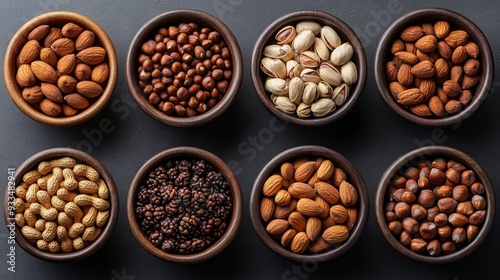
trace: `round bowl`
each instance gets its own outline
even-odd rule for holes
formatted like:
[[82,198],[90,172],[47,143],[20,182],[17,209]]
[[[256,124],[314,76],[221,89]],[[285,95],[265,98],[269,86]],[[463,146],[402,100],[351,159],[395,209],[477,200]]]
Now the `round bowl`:
[[[235,99],[239,90],[243,76],[243,60],[240,48],[237,39],[229,28],[220,20],[214,16],[205,12],[187,9],[170,11],[159,15],[151,19],[142,26],[137,32],[132,41],[127,55],[126,68],[126,75],[128,87],[133,97],[141,109],[152,118],[167,125],[178,127],[193,127],[203,125],[212,121],[219,117],[231,106]],[[191,22],[198,24],[200,28],[207,27],[214,31],[218,31],[221,35],[231,53],[232,63],[232,77],[226,92],[223,97],[214,107],[203,113],[190,117],[185,116],[181,117],[167,115],[148,102],[148,101],[139,85],[139,75],[137,71],[139,65],[137,61],[140,53],[142,44],[153,37],[159,28],[174,25]]]
[[[375,78],[379,93],[382,98],[385,102],[396,114],[409,121],[421,125],[431,127],[447,127],[464,121],[480,108],[488,96],[494,75],[494,61],[489,43],[486,37],[479,27],[466,17],[456,12],[442,8],[426,8],[413,11],[402,16],[391,24],[381,38],[376,52],[374,64],[374,70]],[[449,21],[451,29],[462,29],[468,33],[470,40],[476,43],[479,48],[480,55],[479,59],[481,66],[479,82],[475,88],[472,99],[468,105],[457,114],[445,115],[440,118],[433,118],[417,116],[399,104],[392,95],[389,86],[386,70],[387,57],[391,55],[391,46],[392,42],[400,33],[403,29],[414,24],[420,24],[426,22],[433,23],[442,20]]]
[[[106,105],[110,99],[114,91],[118,76],[118,63],[116,54],[113,43],[101,26],[89,17],[81,14],[69,11],[55,11],[39,15],[26,22],[13,36],[6,49],[4,61],[4,78],[6,87],[9,94],[15,105],[25,114],[32,119],[43,124],[61,127],[72,126],[80,124],[89,120],[99,113]],[[52,117],[45,114],[24,100],[21,94],[23,89],[18,85],[16,80],[17,66],[17,57],[21,50],[22,46],[26,43],[28,34],[38,26],[47,24],[47,25],[60,27],[69,22],[73,22],[88,30],[94,32],[95,36],[95,41],[94,45],[102,46],[107,52],[107,62],[109,66],[109,74],[107,83],[101,96],[87,108],[73,116],[67,117]]]
[[[344,116],[354,107],[362,93],[364,88],[367,76],[367,63],[364,49],[359,39],[356,34],[348,25],[338,18],[330,14],[319,11],[300,11],[287,14],[277,19],[268,26],[261,34],[257,40],[252,51],[251,68],[251,73],[253,84],[259,98],[267,110],[272,114],[285,122],[303,126],[320,126],[332,123],[340,119]],[[330,26],[336,31],[341,39],[342,43],[349,42],[352,46],[354,50],[354,54],[351,60],[357,66],[358,74],[358,81],[351,86],[349,96],[345,103],[327,116],[314,118],[300,118],[295,114],[287,114],[277,109],[270,98],[270,93],[265,90],[265,83],[267,75],[261,70],[260,66],[263,55],[263,50],[267,45],[276,43],[275,36],[278,31],[284,27],[290,25],[294,26],[301,21],[314,21],[324,26]]]
[[61,147],[48,149],[37,153],[25,160],[19,167],[15,169],[15,174],[12,182],[9,177],[9,184],[4,196],[4,217],[7,225],[12,225],[14,218],[10,213],[12,205],[11,204],[13,198],[17,197],[15,193],[9,191],[12,187],[20,185],[22,181],[22,175],[29,171],[36,169],[39,163],[43,161],[48,161],[65,157],[72,157],[79,163],[85,164],[92,167],[98,171],[100,176],[105,182],[108,187],[109,193],[110,212],[108,221],[97,239],[81,250],[67,253],[60,252],[54,253],[43,251],[37,248],[36,244],[31,243],[21,232],[20,228],[17,225],[14,232],[9,226],[10,235],[15,234],[16,245],[17,243],[27,252],[33,256],[45,261],[54,262],[69,262],[78,261],[91,256],[106,244],[114,230],[119,216],[119,196],[115,182],[112,176],[105,166],[95,158],[84,152],[70,148]]
[[[472,158],[463,152],[453,148],[445,146],[428,146],[411,151],[395,160],[387,169],[382,176],[378,185],[375,198],[375,208],[376,220],[383,235],[387,241],[396,251],[409,258],[416,261],[433,264],[450,263],[461,259],[470,254],[482,244],[486,238],[494,221],[495,207],[495,199],[494,190],[490,181],[487,175],[480,165]],[[485,188],[486,211],[486,216],[476,237],[470,242],[461,248],[452,253],[433,256],[429,254],[421,254],[413,252],[410,248],[403,246],[395,236],[390,231],[386,220],[385,211],[385,207],[388,200],[388,192],[392,187],[393,181],[396,176],[404,175],[402,170],[411,166],[415,166],[424,161],[431,161],[440,157],[449,160],[453,160],[462,164],[468,169],[475,173],[476,182],[481,182]],[[471,194],[470,187],[469,188],[469,194]]]
[[[214,257],[228,247],[236,235],[240,226],[243,215],[243,198],[239,183],[237,178],[228,166],[219,158],[215,155],[205,150],[197,148],[184,146],[169,149],[159,152],[144,163],[140,168],[132,180],[128,194],[127,201],[127,217],[130,228],[134,236],[140,245],[148,252],[152,255],[162,260],[173,263],[190,264],[202,262]],[[232,210],[227,227],[221,237],[214,243],[200,252],[189,254],[184,254],[168,253],[159,248],[155,247],[141,228],[135,213],[138,192],[145,179],[152,170],[169,159],[202,159],[211,164],[215,170],[221,173],[225,178],[229,186],[232,197]]]
[[[250,216],[253,227],[260,240],[271,250],[275,253],[287,259],[297,262],[324,262],[332,260],[339,257],[353,247],[361,235],[364,229],[368,219],[370,206],[369,197],[364,180],[355,166],[347,159],[337,152],[325,147],[312,145],[305,145],[292,148],[284,151],[273,157],[262,169],[255,180],[251,193],[249,209],[250,209]],[[327,250],[319,253],[311,253],[305,252],[302,254],[296,253],[282,246],[279,240],[275,240],[266,230],[265,221],[261,218],[260,207],[264,183],[272,175],[280,171],[281,164],[285,162],[290,162],[305,157],[312,159],[319,157],[332,162],[334,167],[343,170],[346,176],[345,180],[353,185],[357,192],[357,202],[355,206],[357,210],[357,217],[355,222],[351,228],[348,239],[339,244],[330,245]]]

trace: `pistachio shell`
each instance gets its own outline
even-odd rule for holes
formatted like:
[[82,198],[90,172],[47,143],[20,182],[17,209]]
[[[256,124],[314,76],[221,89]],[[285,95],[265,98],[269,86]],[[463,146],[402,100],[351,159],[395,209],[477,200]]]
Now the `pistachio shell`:
[[301,64],[294,60],[290,60],[286,62],[286,69],[289,78],[298,77],[299,77],[303,69],[303,67]]
[[275,38],[279,45],[280,44],[288,44],[292,42],[295,38],[297,33],[294,26],[286,26],[277,32]]
[[288,114],[292,114],[295,113],[296,107],[296,106],[288,97],[284,96],[277,96],[274,103],[276,107],[276,108],[283,112]]
[[337,106],[342,106],[345,102],[349,96],[350,92],[350,88],[347,84],[343,83],[342,84],[336,87],[333,92],[332,96],[332,100],[334,101]]
[[321,61],[328,61],[330,57],[330,52],[328,48],[325,43],[321,39],[317,38],[315,38],[314,47],[314,52],[320,57]]
[[304,83],[302,79],[298,77],[295,77],[290,80],[289,85],[289,96],[290,100],[296,104],[298,104],[301,102],[304,89]]
[[311,104],[318,98],[317,85],[316,83],[308,82],[307,81],[304,85],[304,91],[302,97],[302,99],[303,103],[307,104]]
[[321,39],[330,50],[333,50],[341,45],[341,40],[338,34],[332,27],[328,26],[323,26],[321,30]]
[[287,95],[288,93],[288,84],[286,80],[278,78],[268,78],[265,83],[265,90],[266,90],[273,94],[282,95]]
[[328,98],[320,98],[310,106],[313,116],[318,117],[322,117],[327,115],[334,111],[336,107],[336,105],[333,100],[332,100]]
[[358,78],[358,74],[356,65],[351,61],[349,61],[341,67],[341,71],[342,79],[347,85],[351,85],[356,82]]
[[310,30],[304,30],[304,31],[297,34],[291,45],[294,50],[299,53],[308,50],[314,43],[315,36],[314,33]]
[[334,66],[340,66],[346,63],[351,59],[353,54],[353,50],[352,45],[348,42],[342,44],[338,47],[332,51],[330,59]]
[[266,57],[261,60],[261,70],[269,76],[275,78],[281,78],[283,79],[287,77],[286,67],[285,63],[282,60],[278,59],[273,59]]
[[300,33],[304,31],[308,30],[313,32],[314,36],[318,36],[320,33],[322,28],[320,24],[316,22],[312,21],[302,21],[298,23],[295,28],[297,33]]
[[320,81],[318,84],[318,91],[319,97],[324,98],[331,98],[331,97],[333,93],[333,89],[331,85],[324,81]]
[[294,58],[295,56],[295,51],[290,45],[286,44],[282,46],[281,47],[279,51],[281,56],[279,57],[285,62],[286,62]]
[[283,47],[280,45],[276,44],[272,44],[267,46],[266,46],[263,51],[263,54],[265,57],[277,59],[282,57],[280,50]]
[[306,118],[311,116],[311,105],[307,104],[306,104],[302,102],[297,106],[296,113],[299,118]]
[[315,53],[311,51],[305,51],[296,56],[297,61],[300,63],[305,67],[314,68],[318,67],[321,62],[321,58]]
[[318,73],[322,80],[333,86],[337,86],[341,84],[342,82],[342,78],[341,73],[336,67],[329,63],[325,62],[323,62],[319,67]]
[[321,78],[318,72],[318,71],[315,70],[311,68],[305,68],[300,74],[300,78],[305,82],[311,82],[316,84],[320,82],[321,80]]

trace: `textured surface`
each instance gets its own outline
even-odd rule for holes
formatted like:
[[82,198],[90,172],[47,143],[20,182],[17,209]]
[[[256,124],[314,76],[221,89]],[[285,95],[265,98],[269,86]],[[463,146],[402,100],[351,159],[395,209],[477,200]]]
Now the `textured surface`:
[[[398,17],[415,9],[432,6],[446,7],[465,15],[478,25],[490,41],[494,57],[498,60],[500,40],[497,36],[498,3],[494,1],[461,2],[453,1],[265,1],[220,0],[200,1],[133,1],[129,0],[91,1],[48,0],[36,1],[5,1],[0,10],[1,41],[0,50],[2,57],[9,40],[18,27],[35,15],[53,10],[71,10],[90,16],[103,27],[114,42],[120,65],[118,84],[109,105],[92,120],[76,127],[58,128],[41,125],[24,116],[11,101],[2,84],[0,98],[0,185],[7,186],[8,168],[15,168],[31,155],[43,149],[61,146],[77,148],[90,153],[108,167],[118,186],[121,202],[125,201],[129,185],[134,174],[147,159],[159,151],[175,146],[186,145],[207,149],[234,167],[240,181],[246,205],[253,182],[259,171],[273,156],[287,148],[308,144],[324,145],[341,153],[355,164],[365,179],[372,204],[380,176],[395,159],[413,149],[430,144],[447,145],[461,150],[473,157],[488,173],[494,186],[500,185],[499,132],[500,125],[497,107],[500,83],[494,81],[490,96],[480,110],[462,124],[446,129],[425,128],[409,123],[393,113],[378,95],[373,76],[373,60],[378,40],[387,26]],[[500,232],[497,218],[489,236],[477,251],[459,262],[443,265],[429,265],[417,263],[397,253],[384,239],[371,212],[365,231],[355,246],[343,256],[327,264],[293,263],[278,256],[264,246],[253,231],[247,209],[239,233],[229,248],[216,258],[201,264],[188,266],[166,263],[153,257],[140,247],[129,230],[125,212],[125,203],[121,203],[120,218],[108,244],[93,256],[78,263],[54,264],[38,260],[27,254],[17,245],[8,244],[9,233],[5,226],[0,227],[0,279],[50,278],[54,279],[151,279],[167,277],[171,279],[322,279],[329,277],[340,277],[352,279],[399,279],[403,274],[406,279],[484,279],[498,271],[497,254],[500,243],[496,237]],[[162,12],[182,8],[196,8],[217,16],[231,28],[239,41],[245,61],[245,75],[239,95],[231,108],[215,122],[196,129],[171,128],[154,121],[136,106],[126,86],[124,65],[130,41],[142,24]],[[306,128],[283,124],[271,116],[261,104],[254,90],[249,73],[252,48],[261,31],[276,18],[289,12],[307,9],[322,10],[339,17],[354,29],[364,45],[368,61],[368,81],[358,104],[346,117],[331,125],[321,128]],[[10,246],[15,248],[15,273],[8,271]]]

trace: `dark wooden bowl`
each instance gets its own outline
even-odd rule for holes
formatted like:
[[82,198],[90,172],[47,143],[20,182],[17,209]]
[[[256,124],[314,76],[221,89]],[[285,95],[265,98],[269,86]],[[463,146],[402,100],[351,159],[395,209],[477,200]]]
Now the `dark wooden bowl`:
[[[118,75],[118,61],[113,43],[105,31],[100,25],[87,16],[78,13],[67,11],[56,11],[42,14],[35,17],[27,22],[15,33],[6,49],[4,61],[4,78],[7,91],[16,106],[26,115],[36,121],[48,125],[62,127],[72,126],[80,124],[87,121],[95,116],[106,106],[112,95],[116,86]],[[16,79],[17,68],[16,65],[17,57],[23,45],[26,43],[28,34],[37,26],[45,24],[57,26],[62,26],[69,22],[76,23],[82,27],[95,33],[96,37],[96,42],[106,50],[107,54],[107,60],[109,67],[109,75],[107,83],[102,94],[91,106],[75,115],[70,117],[51,117],[38,110],[28,103],[22,98],[22,88],[17,84]]]
[[[127,217],[130,228],[135,238],[144,249],[152,255],[162,260],[173,263],[190,264],[202,262],[214,257],[220,253],[230,245],[237,233],[243,217],[243,198],[238,179],[224,161],[208,151],[192,147],[175,147],[158,153],[144,163],[137,172],[131,183],[127,198]],[[197,253],[184,255],[178,254],[168,253],[154,246],[149,240],[147,236],[141,229],[135,215],[136,196],[138,191],[144,180],[153,169],[165,161],[172,158],[185,158],[183,157],[204,159],[223,175],[229,184],[233,201],[233,208],[229,223],[224,233],[219,240],[203,251]]]
[[[249,209],[251,221],[254,229],[261,241],[270,249],[277,254],[283,257],[296,262],[324,262],[332,260],[339,257],[353,247],[361,235],[364,229],[368,219],[370,206],[369,197],[364,180],[355,166],[347,159],[337,152],[325,147],[312,145],[305,145],[285,150],[274,157],[262,168],[255,181],[251,193]],[[332,248],[324,252],[317,254],[297,254],[285,248],[270,236],[265,227],[260,215],[260,203],[262,196],[262,190],[264,183],[270,175],[279,170],[279,166],[284,162],[303,157],[317,157],[317,156],[331,160],[336,168],[340,168],[347,174],[347,181],[351,183],[356,189],[358,194],[358,200],[357,209],[358,217],[355,225],[351,230],[349,238],[344,242],[338,246],[332,246]]]
[[[214,16],[205,12],[187,9],[189,10],[176,10],[167,12],[159,15],[146,22],[137,32],[132,41],[127,55],[126,68],[126,75],[128,87],[133,97],[141,109],[152,118],[160,122],[171,126],[180,127],[193,127],[202,125],[210,122],[221,116],[233,103],[241,85],[243,74],[243,60],[240,48],[237,39],[229,28],[220,20]],[[216,106],[202,114],[192,117],[180,117],[167,115],[149,103],[138,84],[137,60],[143,43],[154,35],[160,27],[167,27],[173,24],[178,24],[184,22],[193,22],[198,24],[202,27],[208,27],[213,30],[219,32],[226,43],[231,53],[232,59],[232,78],[228,89],[224,96]]]
[[[450,147],[442,146],[428,146],[411,151],[395,160],[387,169],[382,176],[378,185],[375,198],[375,213],[377,222],[382,233],[389,244],[397,251],[403,255],[413,260],[425,263],[436,264],[448,263],[457,261],[469,255],[483,243],[489,232],[494,221],[495,207],[495,199],[494,190],[488,176],[479,164],[472,158],[463,152]],[[404,168],[433,157],[441,157],[459,162],[474,172],[476,176],[476,181],[480,182],[484,185],[486,192],[485,198],[487,202],[487,214],[485,220],[481,226],[480,231],[474,240],[464,247],[451,254],[446,255],[434,256],[422,255],[414,252],[400,243],[389,230],[385,217],[385,206],[388,188],[393,178],[397,174]]]
[[[378,89],[380,95],[388,106],[398,115],[411,122],[421,125],[431,127],[447,127],[455,124],[460,123],[470,117],[473,113],[479,109],[489,95],[494,75],[494,61],[489,43],[483,32],[470,20],[464,16],[456,12],[442,8],[426,8],[413,11],[402,16],[390,25],[381,38],[375,55],[374,68],[375,79]],[[414,114],[396,102],[389,89],[389,84],[386,74],[385,67],[390,50],[392,42],[404,28],[414,24],[428,22],[435,22],[441,20],[447,20],[454,29],[459,28],[467,32],[472,40],[477,44],[480,50],[480,64],[481,62],[480,81],[476,87],[472,101],[460,113],[440,118],[426,118],[418,116]]]
[[[300,11],[287,14],[277,19],[268,26],[261,34],[257,40],[253,49],[251,63],[251,73],[253,84],[259,98],[267,110],[272,114],[287,123],[310,127],[327,125],[340,119],[348,113],[356,104],[364,89],[367,76],[367,63],[364,49],[359,39],[354,31],[345,23],[340,19],[330,14],[320,11]],[[266,91],[264,85],[267,75],[260,70],[260,63],[263,57],[263,51],[266,46],[276,42],[274,38],[276,33],[282,28],[288,25],[294,25],[301,21],[309,20],[317,22],[322,25],[328,25],[335,29],[343,42],[350,42],[354,50],[352,61],[356,64],[358,72],[358,81],[351,86],[350,91],[350,96],[344,104],[326,117],[301,119],[295,115],[286,114],[277,109],[270,98],[270,93]]]
[[[94,168],[99,172],[100,176],[106,183],[109,189],[110,215],[109,219],[99,237],[88,246],[81,250],[68,253],[64,253],[60,252],[56,253],[41,251],[24,237],[20,230],[16,225],[15,236],[16,243],[20,245],[24,250],[35,257],[45,261],[62,263],[63,262],[72,262],[81,260],[90,256],[99,250],[109,239],[115,228],[119,215],[119,196],[115,181],[110,173],[107,169],[99,160],[84,152],[71,148],[61,147],[44,150],[35,154],[24,161],[15,171],[15,186],[19,185],[22,181],[22,175],[28,171],[36,169],[40,162],[68,156],[76,159],[78,163],[82,163],[90,166]],[[8,208],[11,195],[6,187],[4,198],[4,216],[6,224],[9,224],[15,220],[9,214]]]

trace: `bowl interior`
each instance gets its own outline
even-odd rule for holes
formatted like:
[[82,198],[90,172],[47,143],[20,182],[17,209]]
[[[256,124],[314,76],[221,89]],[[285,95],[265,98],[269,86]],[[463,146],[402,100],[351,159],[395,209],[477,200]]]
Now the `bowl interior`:
[[[378,224],[385,238],[392,247],[402,254],[411,259],[426,263],[449,263],[463,258],[471,253],[482,244],[489,232],[493,222],[495,210],[495,205],[494,190],[488,176],[478,163],[468,155],[456,149],[444,146],[430,146],[414,150],[404,155],[391,164],[383,175],[379,183],[375,199],[375,213]],[[486,190],[486,199],[488,207],[486,217],[481,227],[478,235],[474,240],[464,247],[451,254],[432,257],[415,253],[400,243],[392,234],[389,230],[385,218],[384,209],[387,195],[387,191],[392,179],[404,168],[416,164],[420,161],[437,157],[441,157],[459,162],[471,170],[473,170],[477,177],[476,181],[480,181],[484,186]]]
[[[8,93],[18,108],[31,118],[41,123],[56,126],[70,126],[79,124],[88,120],[101,111],[105,106],[111,97],[116,85],[118,74],[118,63],[113,43],[104,30],[93,20],[81,14],[67,11],[57,11],[39,15],[30,20],[21,27],[13,36],[6,50],[4,62],[4,78]],[[17,57],[22,47],[27,41],[28,34],[35,28],[44,24],[61,27],[67,22],[72,22],[77,24],[86,29],[90,30],[95,33],[96,40],[95,45],[99,45],[106,49],[107,53],[107,60],[109,67],[109,75],[107,84],[102,94],[91,106],[74,116],[68,117],[50,117],[35,108],[24,100],[21,95],[22,89],[16,82],[16,76],[17,70],[16,63]]]
[[[453,11],[441,8],[428,8],[411,12],[401,17],[392,24],[383,35],[377,49],[375,59],[374,73],[379,93],[385,102],[399,115],[408,120],[425,126],[438,127],[443,127],[452,125],[460,122],[466,119],[477,110],[488,96],[494,74],[494,62],[491,49],[488,40],[482,31],[474,23],[464,16]],[[480,50],[480,55],[479,59],[481,64],[480,79],[478,84],[475,89],[471,103],[463,109],[460,113],[443,118],[424,118],[413,114],[395,101],[389,89],[389,83],[386,76],[385,65],[388,56],[391,55],[390,48],[393,40],[397,38],[403,29],[414,24],[421,24],[425,22],[434,23],[440,20],[445,20],[449,22],[452,30],[459,29],[466,31],[469,35],[470,40],[476,43]]]
[[[291,123],[306,126],[310,126],[325,125],[341,118],[349,112],[355,105],[364,88],[366,80],[367,64],[364,49],[359,39],[354,31],[345,23],[332,15],[319,11],[300,11],[288,14],[279,18],[270,24],[262,33],[256,42],[253,51],[251,65],[251,71],[253,83],[256,91],[261,101],[269,112],[281,119]],[[267,45],[276,43],[275,36],[280,29],[288,25],[294,26],[301,21],[310,21],[308,20],[317,22],[322,25],[327,25],[332,27],[338,34],[343,42],[350,42],[354,49],[352,60],[356,65],[358,70],[358,81],[351,86],[350,95],[346,102],[341,107],[336,109],[332,114],[321,118],[314,118],[302,119],[295,116],[284,113],[276,109],[270,98],[270,93],[266,92],[264,84],[267,76],[260,70],[260,63],[263,57],[263,50]]]
[[[221,252],[229,245],[236,235],[240,225],[243,213],[243,198],[239,183],[237,179],[231,170],[220,158],[209,152],[201,149],[190,147],[177,147],[160,152],[148,160],[139,170],[134,177],[129,190],[127,200],[127,218],[132,232],[139,243],[144,249],[154,256],[165,261],[177,263],[195,263],[202,262],[211,258]],[[229,223],[224,233],[219,240],[203,251],[197,253],[184,255],[178,254],[167,253],[160,249],[155,247],[149,240],[147,236],[140,228],[135,215],[135,209],[137,192],[150,171],[167,160],[174,158],[197,158],[205,160],[214,166],[225,178],[229,185],[231,191],[233,202],[233,207]]]
[[[367,221],[369,213],[369,198],[365,183],[361,175],[355,166],[347,159],[337,152],[327,148],[319,146],[308,145],[297,147],[284,151],[277,155],[265,165],[255,180],[251,194],[250,203],[250,214],[253,227],[261,241],[273,251],[278,254],[284,257],[297,262],[307,261],[325,262],[338,257],[347,251],[357,242],[363,231]],[[340,168],[347,174],[347,181],[351,183],[356,189],[358,193],[358,203],[357,207],[358,213],[358,217],[356,223],[351,232],[348,240],[338,246],[334,246],[330,249],[324,252],[317,254],[297,254],[283,247],[269,235],[260,216],[260,204],[262,189],[264,183],[270,175],[274,174],[282,163],[288,161],[304,156],[309,157],[313,157],[320,156],[331,160],[336,168]]]
[[[82,163],[94,167],[99,173],[101,177],[107,184],[110,194],[109,201],[111,206],[109,219],[103,230],[98,238],[88,246],[81,250],[68,253],[53,253],[41,251],[24,237],[19,228],[16,225],[16,242],[26,251],[30,254],[42,260],[53,262],[64,262],[77,261],[85,258],[91,255],[100,249],[107,241],[110,237],[116,225],[119,214],[119,198],[116,184],[111,174],[103,164],[88,154],[78,150],[70,148],[54,148],[42,151],[26,159],[16,170],[15,182],[17,187],[22,181],[22,175],[28,171],[36,169],[40,162],[68,156],[76,159],[78,163]],[[7,209],[10,194],[6,188],[4,199],[4,217],[7,224],[13,221],[13,217],[10,217]]]
[[[219,19],[205,12],[194,10],[177,10],[164,13],[159,15],[145,23],[137,32],[132,41],[127,55],[126,70],[127,81],[130,92],[135,100],[144,112],[157,121],[170,125],[179,127],[198,126],[209,122],[220,116],[233,103],[241,84],[243,73],[243,60],[238,41],[230,29]],[[147,40],[152,39],[158,28],[192,22],[197,24],[201,27],[207,27],[220,33],[231,53],[232,61],[232,78],[227,91],[224,96],[215,107],[202,114],[192,117],[184,117],[168,116],[149,103],[138,84],[138,75],[137,71],[138,65],[137,59],[142,45]]]

